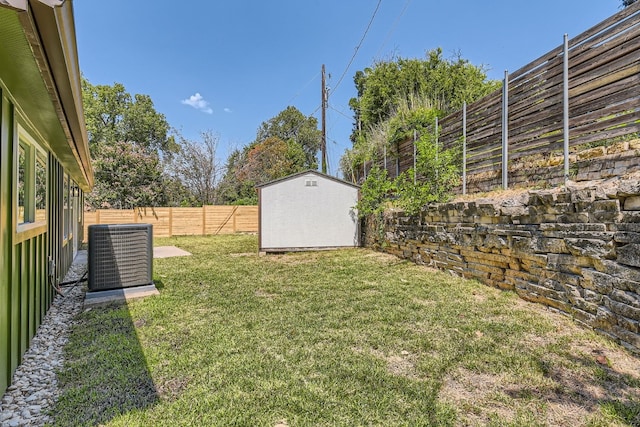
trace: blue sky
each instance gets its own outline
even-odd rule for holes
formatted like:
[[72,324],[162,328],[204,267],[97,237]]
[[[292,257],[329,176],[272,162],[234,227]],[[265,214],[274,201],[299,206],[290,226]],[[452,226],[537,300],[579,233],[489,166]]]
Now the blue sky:
[[339,81],[356,50],[378,5],[378,0],[209,0],[173,1],[113,0],[105,2],[74,0],[74,8],[81,72],[94,84],[123,83],[128,92],[150,95],[158,111],[188,139],[198,139],[201,131],[212,131],[220,136],[219,155],[225,159],[231,149],[240,148],[254,140],[258,126],[292,104],[306,115],[314,114],[320,123],[321,66],[325,63],[331,92],[327,117],[327,131],[330,174],[336,174],[340,157],[351,144],[349,140],[352,124],[348,101],[356,95],[352,75],[377,61],[396,55],[411,58],[424,58],[426,51],[440,47],[448,59],[458,52],[473,64],[486,66],[490,78],[501,79],[505,70],[514,71],[561,44],[564,34],[574,37],[620,10],[621,0],[600,0],[474,1],[381,0],[373,21],[343,80]]

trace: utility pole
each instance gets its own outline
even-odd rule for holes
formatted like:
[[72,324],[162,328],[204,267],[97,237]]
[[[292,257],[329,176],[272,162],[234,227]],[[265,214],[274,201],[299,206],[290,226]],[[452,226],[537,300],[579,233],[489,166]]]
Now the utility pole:
[[322,158],[322,172],[326,174],[327,172],[327,165],[326,142],[326,120],[327,98],[327,94],[325,80],[325,66],[323,63],[322,68],[321,76],[322,75],[321,81],[322,89],[322,116],[321,120],[322,134],[321,154]]

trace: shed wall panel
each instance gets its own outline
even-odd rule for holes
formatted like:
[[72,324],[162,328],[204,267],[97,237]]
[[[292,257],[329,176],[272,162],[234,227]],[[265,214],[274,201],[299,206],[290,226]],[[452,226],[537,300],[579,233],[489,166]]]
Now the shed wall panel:
[[260,201],[261,216],[260,221],[261,250],[335,247],[351,247],[359,245],[357,212],[353,209],[358,200],[358,188],[312,173],[297,176],[261,188]]

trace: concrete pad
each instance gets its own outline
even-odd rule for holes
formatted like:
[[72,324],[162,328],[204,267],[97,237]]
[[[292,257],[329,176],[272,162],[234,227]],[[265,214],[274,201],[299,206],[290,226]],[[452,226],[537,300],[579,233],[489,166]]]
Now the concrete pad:
[[174,246],[160,246],[152,248],[154,252],[153,257],[156,258],[164,258],[182,256],[188,256],[193,255],[188,252]]
[[159,292],[153,283],[149,285],[132,287],[127,288],[99,291],[85,293],[84,307],[86,308],[114,303],[125,303],[130,300],[144,297],[152,295],[159,295]]

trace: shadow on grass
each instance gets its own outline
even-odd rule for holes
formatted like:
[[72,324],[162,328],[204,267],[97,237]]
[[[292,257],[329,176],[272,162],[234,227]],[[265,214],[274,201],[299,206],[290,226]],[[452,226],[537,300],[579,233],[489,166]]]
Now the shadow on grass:
[[632,426],[640,426],[640,379],[620,368],[615,365],[611,365],[601,350],[595,349],[589,354],[575,354],[568,357],[575,366],[579,366],[579,372],[592,372],[593,377],[581,375],[576,375],[571,369],[550,369],[546,374],[564,389],[571,392],[547,400],[567,404],[577,404],[592,411],[599,407],[604,415]]
[[[553,380],[554,386],[548,389],[531,388],[526,385],[512,385],[504,392],[513,399],[530,398],[534,396],[544,401],[550,407],[554,407],[559,413],[561,408],[581,408],[594,415],[600,411],[605,418],[611,421],[621,422],[633,426],[640,426],[640,379],[628,372],[615,366],[611,366],[605,362],[606,358],[598,362],[596,357],[603,354],[598,350],[593,350],[592,354],[565,354],[565,363],[569,361],[569,365],[562,366],[547,360],[540,360],[540,370],[544,376]],[[578,424],[580,420],[573,420]]]
[[126,304],[88,309],[75,319],[68,343],[65,347],[65,366],[58,375],[59,387],[62,393],[51,412],[54,419],[54,425],[67,426],[100,425],[108,422],[119,415],[135,410],[141,410],[154,405],[160,400],[147,366],[146,360],[138,339],[134,324]]

